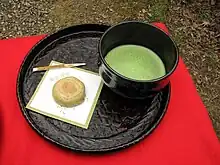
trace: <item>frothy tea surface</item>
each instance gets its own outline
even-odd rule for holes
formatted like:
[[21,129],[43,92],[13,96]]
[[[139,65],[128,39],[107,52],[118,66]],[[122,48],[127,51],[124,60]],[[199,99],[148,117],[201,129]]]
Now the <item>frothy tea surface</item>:
[[159,57],[159,56],[149,49],[145,47],[136,45],[122,45],[113,49],[106,55],[105,59],[108,65],[114,70],[120,74],[126,77],[137,80],[150,80],[158,78],[164,76],[166,72],[165,69],[164,65],[162,61]]

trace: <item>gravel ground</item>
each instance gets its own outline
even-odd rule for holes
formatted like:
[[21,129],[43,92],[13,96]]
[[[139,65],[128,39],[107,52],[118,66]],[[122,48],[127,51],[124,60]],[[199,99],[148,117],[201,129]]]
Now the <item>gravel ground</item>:
[[194,1],[190,0],[114,0],[111,1],[107,0],[44,0],[0,0],[0,39],[48,33],[52,33],[62,28],[76,24],[87,23],[101,23],[114,24],[121,21],[126,20],[157,21],[162,21],[167,24],[172,35],[180,48],[180,52],[196,84],[198,90],[208,110],[218,136],[220,137],[220,100],[219,96],[220,92],[220,47],[219,43],[220,35],[220,5],[216,0],[198,0]]

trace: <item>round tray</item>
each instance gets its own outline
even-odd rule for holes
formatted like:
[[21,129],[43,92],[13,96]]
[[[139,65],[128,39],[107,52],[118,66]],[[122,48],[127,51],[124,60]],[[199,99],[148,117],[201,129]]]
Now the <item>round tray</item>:
[[22,112],[29,123],[38,133],[48,140],[57,144],[75,151],[96,152],[110,151],[127,147],[139,141],[151,133],[159,123],[166,111],[170,96],[170,84],[160,92],[155,95],[144,100],[134,100],[122,98],[114,93],[105,86],[103,87],[88,129],[84,129],[40,114],[29,110],[25,108],[28,102],[44,74],[43,72],[31,73],[34,66],[43,66],[48,65],[53,60],[65,63],[73,63],[77,61],[84,61],[88,64],[83,68],[91,71],[98,72],[98,56],[97,45],[103,33],[109,26],[92,24],[86,24],[84,25],[79,25],[67,28],[60,31],[45,38],[35,45],[23,61],[17,80],[17,95]]

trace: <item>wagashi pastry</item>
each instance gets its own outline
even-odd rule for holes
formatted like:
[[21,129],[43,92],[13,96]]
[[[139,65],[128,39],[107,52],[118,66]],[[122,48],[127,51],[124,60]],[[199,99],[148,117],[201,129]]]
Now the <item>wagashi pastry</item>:
[[83,82],[78,79],[74,77],[67,77],[62,79],[61,79],[55,83],[55,84],[53,87],[52,94],[55,101],[58,104],[65,107],[72,107],[80,104],[84,101],[85,97],[85,86]]

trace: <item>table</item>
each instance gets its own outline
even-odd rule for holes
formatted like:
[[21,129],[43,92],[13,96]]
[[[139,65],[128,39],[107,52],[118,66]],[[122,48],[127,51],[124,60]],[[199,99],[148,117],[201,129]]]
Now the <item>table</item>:
[[[86,164],[93,165],[118,165],[122,164],[131,165],[143,165],[147,164],[151,165],[220,165],[220,146],[219,141],[213,129],[211,121],[205,108],[198,94],[191,78],[181,58],[180,60],[177,69],[171,78],[171,97],[167,112],[158,127],[154,130],[152,134],[137,144],[121,151],[102,155],[95,155],[76,153],[59,147],[47,141],[36,133],[28,124],[20,111],[16,96],[16,81],[19,68],[25,56],[34,44],[45,36],[34,36],[14,39],[0,40],[0,50],[1,62],[0,69],[1,73],[0,90],[1,91],[0,98],[0,165],[29,165],[50,164],[57,165],[61,164],[70,165],[82,165]],[[165,25],[161,23],[155,24],[168,33]]]

